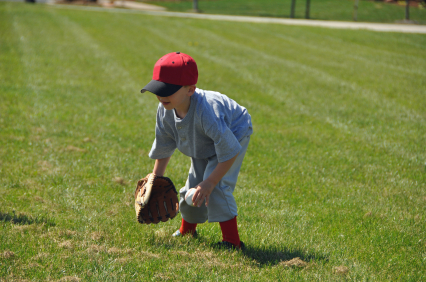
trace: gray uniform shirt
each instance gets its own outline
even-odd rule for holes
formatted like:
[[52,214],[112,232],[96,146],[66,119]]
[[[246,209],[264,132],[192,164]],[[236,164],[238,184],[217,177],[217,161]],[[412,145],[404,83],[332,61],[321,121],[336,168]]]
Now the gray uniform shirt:
[[224,162],[230,159],[240,152],[241,146],[239,142],[243,137],[251,135],[253,131],[252,127],[251,118],[246,109],[225,95],[211,91],[205,91],[197,88],[195,92],[191,97],[190,107],[186,116],[182,119],[177,117],[174,110],[166,110],[160,102],[157,112],[155,139],[148,157],[155,159],[169,158],[177,147],[184,154],[190,157],[198,159],[204,159],[217,155],[218,162]]

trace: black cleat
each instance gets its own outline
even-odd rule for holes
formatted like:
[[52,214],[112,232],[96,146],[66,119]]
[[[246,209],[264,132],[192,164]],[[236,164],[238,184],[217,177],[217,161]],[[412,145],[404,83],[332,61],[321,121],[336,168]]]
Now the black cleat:
[[245,245],[241,240],[240,243],[240,247],[238,247],[235,245],[231,243],[226,241],[221,241],[223,242],[219,242],[215,245],[219,248],[227,249],[231,251],[232,250],[238,250],[245,251]]

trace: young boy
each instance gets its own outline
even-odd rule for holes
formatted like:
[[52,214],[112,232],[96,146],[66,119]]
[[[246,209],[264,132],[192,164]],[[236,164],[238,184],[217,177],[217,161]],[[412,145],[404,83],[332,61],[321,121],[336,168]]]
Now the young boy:
[[[172,236],[181,236],[187,234],[196,235],[196,227],[198,223],[211,222],[219,222],[222,231],[223,241],[218,243],[219,246],[238,249],[244,248],[244,244],[240,240],[236,221],[237,207],[233,194],[239,173],[249,142],[252,131],[251,118],[246,109],[228,97],[217,92],[203,90],[196,88],[198,77],[198,71],[196,63],[190,56],[179,52],[167,54],[158,60],[154,67],[153,78],[140,92],[148,91],[155,94],[160,103],[157,111],[155,137],[149,157],[156,160],[154,166],[153,173],[159,176],[163,176],[171,156],[176,148],[191,158],[191,166],[185,187],[180,190],[180,210],[182,217],[182,225]],[[185,194],[192,187],[197,188],[193,198],[193,206],[188,205],[185,200]]]

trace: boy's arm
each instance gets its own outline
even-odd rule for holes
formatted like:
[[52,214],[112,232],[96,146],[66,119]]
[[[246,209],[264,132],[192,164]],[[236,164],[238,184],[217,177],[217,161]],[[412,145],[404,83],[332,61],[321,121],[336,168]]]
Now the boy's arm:
[[231,159],[224,162],[218,164],[209,177],[200,183],[195,187],[197,189],[193,196],[193,205],[200,207],[205,198],[207,207],[208,205],[209,197],[212,192],[214,188],[230,169],[235,161],[238,155],[238,154]]
[[164,176],[166,169],[166,168],[171,157],[167,157],[169,158],[157,159],[156,159],[153,171],[154,174],[158,176]]

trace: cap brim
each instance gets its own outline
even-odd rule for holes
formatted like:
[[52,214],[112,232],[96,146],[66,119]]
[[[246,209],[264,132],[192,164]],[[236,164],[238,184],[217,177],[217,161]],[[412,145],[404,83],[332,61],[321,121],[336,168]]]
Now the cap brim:
[[172,95],[179,90],[179,89],[183,87],[180,85],[176,85],[163,82],[155,80],[151,80],[141,91],[141,93],[148,91],[158,96],[163,97],[167,97]]

